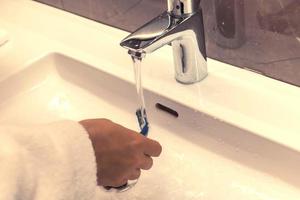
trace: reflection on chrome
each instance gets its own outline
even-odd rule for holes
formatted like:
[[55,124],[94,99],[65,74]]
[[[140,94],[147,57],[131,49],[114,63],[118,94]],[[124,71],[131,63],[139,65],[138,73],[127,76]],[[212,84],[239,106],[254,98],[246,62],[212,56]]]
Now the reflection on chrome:
[[139,54],[150,53],[167,44],[171,44],[173,48],[173,53],[175,68],[175,77],[177,81],[185,84],[189,84],[201,81],[203,79],[207,76],[207,70],[206,53],[204,31],[203,18],[201,9],[199,9],[199,0],[193,0],[189,1],[183,0],[168,0],[168,10],[138,29],[127,37],[121,42],[121,46],[129,50],[129,54],[136,56]]

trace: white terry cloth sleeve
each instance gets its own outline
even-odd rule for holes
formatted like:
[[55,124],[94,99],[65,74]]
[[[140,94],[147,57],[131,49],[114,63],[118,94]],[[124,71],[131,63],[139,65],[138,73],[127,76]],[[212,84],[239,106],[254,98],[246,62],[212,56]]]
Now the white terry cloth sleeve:
[[79,123],[71,121],[62,121],[49,124],[27,127],[0,126],[0,200],[90,200],[95,199],[95,194],[98,189],[96,181],[96,164],[94,152],[91,142],[88,135],[83,127]]

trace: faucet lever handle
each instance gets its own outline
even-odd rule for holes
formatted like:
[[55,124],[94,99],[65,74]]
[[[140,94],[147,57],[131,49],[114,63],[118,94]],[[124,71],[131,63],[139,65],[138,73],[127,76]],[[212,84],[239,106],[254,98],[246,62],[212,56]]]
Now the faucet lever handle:
[[200,0],[168,0],[168,12],[169,12],[176,16],[180,16],[185,15],[192,14],[198,10],[199,6]]

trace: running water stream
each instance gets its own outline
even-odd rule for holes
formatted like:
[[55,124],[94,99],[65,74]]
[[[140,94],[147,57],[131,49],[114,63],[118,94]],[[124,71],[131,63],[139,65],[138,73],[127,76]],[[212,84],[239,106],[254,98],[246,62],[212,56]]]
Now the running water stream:
[[136,112],[136,113],[141,131],[141,135],[142,134],[146,136],[148,133],[148,122],[146,112],[145,102],[144,97],[142,84],[141,71],[141,67],[142,57],[140,57],[132,56],[134,72],[135,80],[136,84],[137,94],[139,106]]

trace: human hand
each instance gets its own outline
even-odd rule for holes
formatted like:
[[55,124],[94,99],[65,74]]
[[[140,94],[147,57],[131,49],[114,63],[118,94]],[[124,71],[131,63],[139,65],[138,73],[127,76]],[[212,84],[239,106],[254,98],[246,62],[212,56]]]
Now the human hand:
[[96,156],[98,185],[104,186],[118,187],[126,184],[128,180],[133,180],[138,179],[141,173],[141,169],[148,170],[152,167],[153,163],[152,157],[158,157],[162,151],[162,147],[159,143],[144,136],[134,131],[128,129],[106,119],[91,119],[85,120],[79,122],[87,131],[92,142]]

